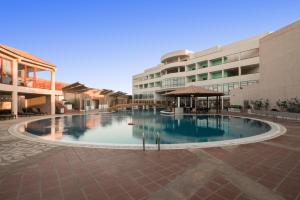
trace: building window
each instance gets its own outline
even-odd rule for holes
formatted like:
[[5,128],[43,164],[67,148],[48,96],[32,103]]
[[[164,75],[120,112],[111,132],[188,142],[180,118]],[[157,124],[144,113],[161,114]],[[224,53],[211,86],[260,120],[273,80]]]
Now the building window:
[[218,84],[217,90],[219,91],[217,92],[223,92],[223,85],[222,84]]
[[198,63],[199,69],[208,67],[208,61],[206,60],[207,61],[202,61]]
[[12,84],[13,82],[13,75],[12,70],[13,72],[12,65],[12,61],[7,59],[1,58],[0,59],[0,73],[1,71],[0,78],[0,82],[4,84]]
[[225,95],[228,95],[229,94],[229,90],[228,83],[224,83],[226,84],[223,84],[223,91]]
[[239,69],[237,68],[230,68],[232,69],[228,69],[224,70],[224,77],[229,77],[238,76],[239,74]]
[[214,66],[222,64],[222,58],[215,58],[217,59],[210,60],[211,67],[212,66]]
[[196,64],[191,64],[187,66],[187,71],[191,71],[196,70]]
[[141,99],[145,100],[154,99],[154,94],[152,93],[145,93],[141,94],[134,94],[134,99],[140,99],[143,100]]
[[215,71],[217,72],[212,72],[210,73],[211,77],[211,79],[215,79],[222,78],[222,71]]
[[161,82],[155,82],[155,87],[161,87],[162,83],[161,85]]
[[196,76],[194,75],[190,76],[187,77],[187,82],[195,82],[196,80]]
[[166,73],[169,74],[174,73],[178,73],[178,67],[174,67],[172,68],[166,69]]
[[259,71],[259,64],[255,64],[255,65],[242,66],[241,69],[241,75],[245,75],[258,73]]
[[202,73],[204,74],[199,74],[198,77],[198,81],[203,81],[208,79],[208,74],[206,73]]
[[164,79],[162,82],[162,88],[174,88],[181,87],[185,86],[185,78],[183,77],[174,77],[176,78],[172,78]]

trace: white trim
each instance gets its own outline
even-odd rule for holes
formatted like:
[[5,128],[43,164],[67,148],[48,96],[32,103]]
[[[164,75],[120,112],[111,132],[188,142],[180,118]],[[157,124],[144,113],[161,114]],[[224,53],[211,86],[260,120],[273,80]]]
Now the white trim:
[[[269,140],[282,135],[286,132],[286,128],[280,124],[265,120],[249,117],[238,116],[228,115],[223,116],[228,116],[240,118],[245,118],[260,121],[268,124],[271,128],[270,130],[262,134],[257,135],[243,138],[227,140],[210,142],[196,143],[169,144],[161,144],[160,147],[162,149],[180,149],[201,148],[218,147],[229,146],[261,142],[267,140]],[[30,122],[56,117],[64,117],[69,115],[59,115],[57,116],[45,117],[41,117],[37,119],[34,119],[22,122],[9,127],[8,132],[12,135],[19,138],[35,142],[45,143],[47,144],[61,146],[82,147],[93,148],[116,149],[121,149],[142,150],[142,144],[111,144],[107,143],[105,144],[101,143],[83,142],[78,143],[73,141],[53,141],[42,139],[38,136],[33,135],[27,132],[23,133],[19,131],[21,127]],[[157,150],[157,145],[153,144],[146,144],[146,150]],[[82,114],[74,114],[77,115],[84,115]]]

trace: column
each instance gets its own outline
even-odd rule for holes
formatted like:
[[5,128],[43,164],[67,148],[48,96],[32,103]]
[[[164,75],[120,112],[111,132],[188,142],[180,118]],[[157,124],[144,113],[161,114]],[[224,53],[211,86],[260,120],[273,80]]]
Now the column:
[[177,105],[178,103],[177,107],[180,108],[180,97],[177,97]]
[[54,91],[55,91],[55,71],[51,71],[51,90]]
[[51,101],[50,99],[51,103],[50,101],[51,105],[51,115],[55,115],[55,94],[51,94]]
[[55,70],[51,71],[51,91],[52,89],[50,100],[50,106],[51,104],[50,109],[51,107],[50,112],[51,115],[55,115]]
[[13,115],[14,113],[17,117],[18,111],[18,94],[16,90],[15,89],[12,93],[12,109]]
[[217,96],[217,110],[219,114],[220,111],[220,96]]
[[207,112],[209,108],[209,100],[207,95]]
[[217,104],[217,113],[219,113],[219,96],[217,96],[217,102],[216,100]]
[[224,99],[222,95],[221,100],[221,110],[224,110]]
[[11,110],[13,114],[15,114],[17,118],[18,112],[18,94],[17,90],[18,78],[18,63],[14,60],[12,63],[12,81],[13,85],[12,98],[12,110]]
[[17,61],[14,60],[12,63],[12,73],[13,77],[12,78],[13,86],[17,87],[18,81],[18,65]]
[[83,110],[82,109],[82,94],[79,94],[79,111]]

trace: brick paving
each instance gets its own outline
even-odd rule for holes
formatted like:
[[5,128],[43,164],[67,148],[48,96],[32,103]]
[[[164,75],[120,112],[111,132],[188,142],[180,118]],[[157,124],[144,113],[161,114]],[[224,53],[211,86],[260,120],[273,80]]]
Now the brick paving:
[[15,120],[0,122],[0,200],[33,200],[37,199],[54,200],[83,199],[81,200],[104,199],[160,199],[241,200],[277,199],[300,200],[300,122],[288,120],[274,120],[287,128],[287,133],[283,136],[265,142],[229,147],[186,150],[139,151],[135,150],[112,150],[54,146],[21,140],[10,135],[7,131],[8,127],[24,118]]

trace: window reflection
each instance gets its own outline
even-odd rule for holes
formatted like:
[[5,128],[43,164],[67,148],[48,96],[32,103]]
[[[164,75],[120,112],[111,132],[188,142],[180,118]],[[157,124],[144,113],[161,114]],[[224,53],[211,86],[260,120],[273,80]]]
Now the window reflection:
[[2,60],[1,58],[0,67],[1,72],[0,77],[0,79],[1,83],[6,84],[12,84],[13,80],[12,75],[12,61],[8,60],[3,58]]

